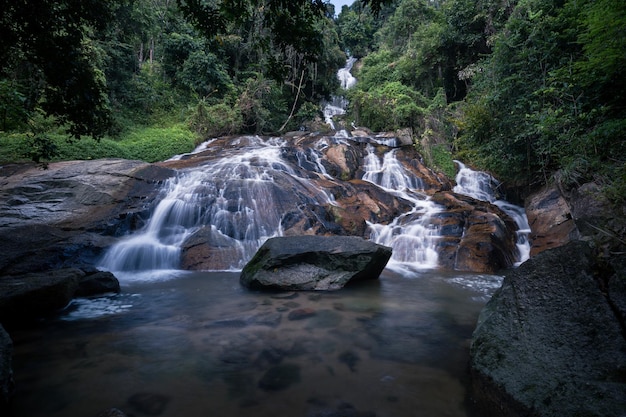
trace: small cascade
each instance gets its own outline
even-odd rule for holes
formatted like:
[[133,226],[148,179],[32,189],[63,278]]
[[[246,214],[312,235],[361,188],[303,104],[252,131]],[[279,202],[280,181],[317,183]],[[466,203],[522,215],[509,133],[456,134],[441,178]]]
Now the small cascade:
[[165,272],[179,268],[180,248],[182,243],[201,216],[200,207],[197,195],[189,191],[191,187],[196,187],[199,173],[192,173],[187,175],[168,180],[162,192],[163,196],[142,233],[133,235],[113,246],[106,254],[100,265],[103,269],[120,272],[158,271]]
[[[333,96],[330,102],[326,103],[323,110],[325,121],[333,130],[336,130],[332,117],[345,114],[348,103],[347,99],[341,96]],[[353,66],[357,59],[351,56],[346,62],[345,66],[337,71],[337,77],[340,82],[342,89],[346,90],[352,87],[356,84],[356,78],[352,76],[351,71]]]
[[424,189],[423,184],[419,178],[407,172],[397,159],[396,154],[397,150],[393,149],[385,154],[381,165],[379,157],[374,153],[374,147],[368,144],[366,149],[368,153],[365,158],[364,165],[365,172],[363,179],[378,185],[386,189],[401,191],[408,189]]
[[356,63],[357,59],[351,56],[346,62],[345,66],[338,70],[337,76],[341,84],[341,87],[345,90],[349,89],[355,85],[357,81],[355,77],[351,73],[354,64]]
[[373,146],[368,145],[363,169],[365,173],[362,179],[373,183],[381,187],[412,204],[412,210],[398,217],[389,224],[380,224],[368,223],[371,233],[370,239],[377,243],[392,247],[393,251],[390,266],[401,264],[419,268],[433,268],[437,266],[438,256],[436,249],[439,231],[431,221],[433,215],[439,212],[440,208],[418,190],[424,189],[421,180],[406,170],[396,158],[396,150],[392,150],[386,153],[381,160],[375,153]]
[[337,96],[333,96],[330,102],[326,103],[323,110],[324,117],[325,121],[331,128],[331,129],[336,130],[335,124],[332,117],[345,114],[348,103],[347,99],[343,97]]
[[518,259],[515,265],[517,266],[529,259],[530,253],[530,245],[528,237],[530,233],[530,227],[523,207],[520,207],[503,200],[498,199],[498,189],[501,184],[496,179],[486,172],[475,171],[465,165],[459,161],[454,161],[458,167],[458,172],[455,179],[457,184],[453,189],[454,192],[472,197],[473,198],[491,203],[497,206],[514,220],[518,227],[517,234],[517,239]]

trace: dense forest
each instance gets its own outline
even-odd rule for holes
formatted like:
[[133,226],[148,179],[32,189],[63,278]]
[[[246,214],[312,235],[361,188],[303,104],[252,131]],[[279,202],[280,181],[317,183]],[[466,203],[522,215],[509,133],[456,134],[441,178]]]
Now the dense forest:
[[626,65],[626,3],[621,0],[361,0],[339,11],[323,0],[122,0],[106,1],[33,0],[18,2],[0,0],[0,160],[20,160],[27,153],[36,160],[85,156],[84,143],[89,143],[89,157],[116,156],[157,160],[189,149],[199,140],[213,136],[240,133],[275,134],[302,128],[317,129],[321,102],[340,91],[336,73],[349,54],[360,59],[354,71],[359,83],[347,93],[350,105],[346,121],[378,131],[412,128],[414,142],[429,163],[451,174],[453,157],[490,171],[511,186],[532,188],[554,180],[566,188],[590,179],[600,183],[614,203],[624,204],[626,197],[625,136],[626,130],[626,83],[620,72]]

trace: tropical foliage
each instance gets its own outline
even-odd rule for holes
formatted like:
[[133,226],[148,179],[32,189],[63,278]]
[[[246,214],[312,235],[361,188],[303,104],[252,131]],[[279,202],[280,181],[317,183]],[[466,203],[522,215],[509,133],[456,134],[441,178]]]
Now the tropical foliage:
[[31,0],[19,1],[0,0],[0,128],[5,134],[22,133],[30,136],[31,152],[36,159],[53,157],[57,146],[49,138],[49,132],[61,126],[73,140],[83,137],[122,137],[136,126],[188,123],[190,130],[202,135],[242,132],[271,133],[298,128],[300,109],[307,103],[318,103],[337,89],[336,71],[345,61],[345,55],[339,46],[336,28],[329,6],[321,0],[223,0],[219,1],[167,0],[115,0],[107,1]]
[[[618,0],[449,0],[436,2],[425,0],[403,0],[394,3],[396,7],[376,32],[371,50],[362,60],[357,88],[350,92],[352,118],[357,122],[380,130],[413,127],[418,144],[426,154],[433,154],[433,147],[446,147],[458,158],[491,171],[510,185],[537,186],[556,179],[564,188],[591,179],[604,184],[608,194],[617,202],[625,202],[624,155],[626,151],[626,82],[620,72],[626,65],[626,3]],[[446,104],[441,105],[442,93]]]
[[350,105],[349,119],[376,130],[412,128],[416,144],[430,162],[448,170],[452,156],[491,171],[509,184],[533,187],[556,179],[564,188],[591,179],[604,184],[608,195],[616,202],[625,202],[626,82],[620,71],[626,67],[626,3],[621,0],[360,0],[338,13],[324,0],[113,0],[109,1],[31,0],[0,0],[0,136],[3,154],[16,156],[16,147],[6,139],[19,137],[33,159],[50,158],[66,147],[55,138],[106,137],[115,143],[145,129],[146,139],[156,137],[151,129],[184,129],[200,138],[233,133],[278,133],[308,125],[319,114],[319,102],[337,91],[336,71],[345,61],[347,51],[360,59],[355,68],[359,84],[348,93]]

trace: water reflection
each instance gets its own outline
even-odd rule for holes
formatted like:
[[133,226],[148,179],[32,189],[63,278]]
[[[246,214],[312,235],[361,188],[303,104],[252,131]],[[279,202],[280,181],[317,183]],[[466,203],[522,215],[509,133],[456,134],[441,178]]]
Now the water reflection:
[[174,280],[134,283],[117,296],[80,301],[61,316],[37,328],[14,333],[17,387],[12,416],[94,416],[104,409],[118,407],[130,415],[191,416],[328,416],[351,415],[392,417],[431,415],[466,417],[465,378],[469,341],[478,313],[499,277],[454,274],[444,275],[431,271],[414,272],[410,277],[386,270],[380,279],[334,292],[272,293],[251,292],[239,286],[237,273],[187,273]]

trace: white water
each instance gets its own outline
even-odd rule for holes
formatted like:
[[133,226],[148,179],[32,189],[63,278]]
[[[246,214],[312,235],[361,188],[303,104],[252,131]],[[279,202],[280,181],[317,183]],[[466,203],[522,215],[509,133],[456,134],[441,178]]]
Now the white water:
[[[330,102],[325,104],[323,111],[326,124],[327,123],[334,131],[336,128],[333,119],[334,116],[342,115],[345,114],[348,103],[347,99],[341,96],[333,96]],[[351,75],[351,70],[357,58],[350,57],[346,62],[345,66],[337,71],[337,78],[339,79],[342,89],[346,90],[354,86],[357,82],[356,78]]]
[[[274,138],[266,140],[256,137],[241,138],[238,148],[220,150],[225,156],[206,165],[182,172],[166,183],[153,213],[144,229],[123,239],[109,250],[100,264],[101,269],[114,271],[121,280],[163,279],[172,276],[172,271],[180,268],[182,247],[188,238],[195,239],[197,231],[210,246],[220,248],[212,255],[219,265],[229,264],[226,270],[240,270],[268,238],[282,235],[281,222],[288,202],[281,201],[276,187],[287,187],[299,196],[307,196],[305,204],[313,206],[337,205],[330,191],[318,187],[309,178],[312,172],[330,181],[334,180],[321,163],[322,153],[332,146],[346,146],[346,139],[331,137],[320,138],[311,148],[296,152],[294,165],[282,157],[288,154],[286,141]],[[370,145],[363,163],[363,179],[375,184],[411,204],[413,208],[387,225],[369,224],[372,240],[393,248],[392,263],[410,264],[417,268],[432,268],[437,266],[436,244],[439,231],[430,223],[430,216],[439,210],[421,191],[421,180],[401,165],[396,157],[396,150],[391,149],[380,158],[374,153],[374,147]]]
[[[191,171],[186,171],[166,183],[161,198],[145,228],[141,231],[122,240],[111,248],[101,262],[101,268],[115,272],[122,278],[137,280],[142,278],[142,272],[149,271],[149,279],[170,276],[169,272],[180,267],[181,245],[192,233],[204,227],[208,239],[217,246],[230,248],[228,255],[231,260],[231,269],[240,269],[252,256],[264,241],[270,237],[280,235],[280,212],[266,207],[273,199],[273,174],[280,171],[295,176],[294,170],[279,156],[284,142],[274,139],[264,141],[259,138],[252,138],[252,145],[213,163]],[[328,202],[329,198],[326,194],[319,192],[319,205]],[[306,183],[303,188],[310,188]]]
[[472,197],[479,200],[489,202],[497,206],[514,220],[518,227],[517,236],[517,244],[518,254],[516,266],[529,259],[530,253],[530,245],[528,237],[530,232],[530,228],[524,208],[510,203],[506,201],[498,199],[497,194],[497,190],[501,184],[497,180],[487,173],[473,170],[468,167],[459,161],[455,161],[459,169],[456,178],[457,185],[453,189],[454,192]]
[[389,264],[389,268],[401,270],[408,267],[421,268],[436,268],[438,261],[436,246],[440,231],[430,221],[433,215],[442,210],[419,191],[423,189],[422,181],[405,169],[396,158],[396,150],[392,150],[386,153],[381,160],[374,152],[374,147],[368,144],[367,149],[368,153],[365,159],[363,180],[376,184],[391,193],[411,203],[413,207],[410,211],[401,215],[389,224],[376,224],[368,222],[371,232],[370,240],[393,248],[392,257]]
[[355,85],[357,81],[355,77],[351,73],[353,66],[357,59],[351,56],[347,61],[345,66],[338,70],[337,76],[341,83],[341,87],[345,90],[349,89]]

